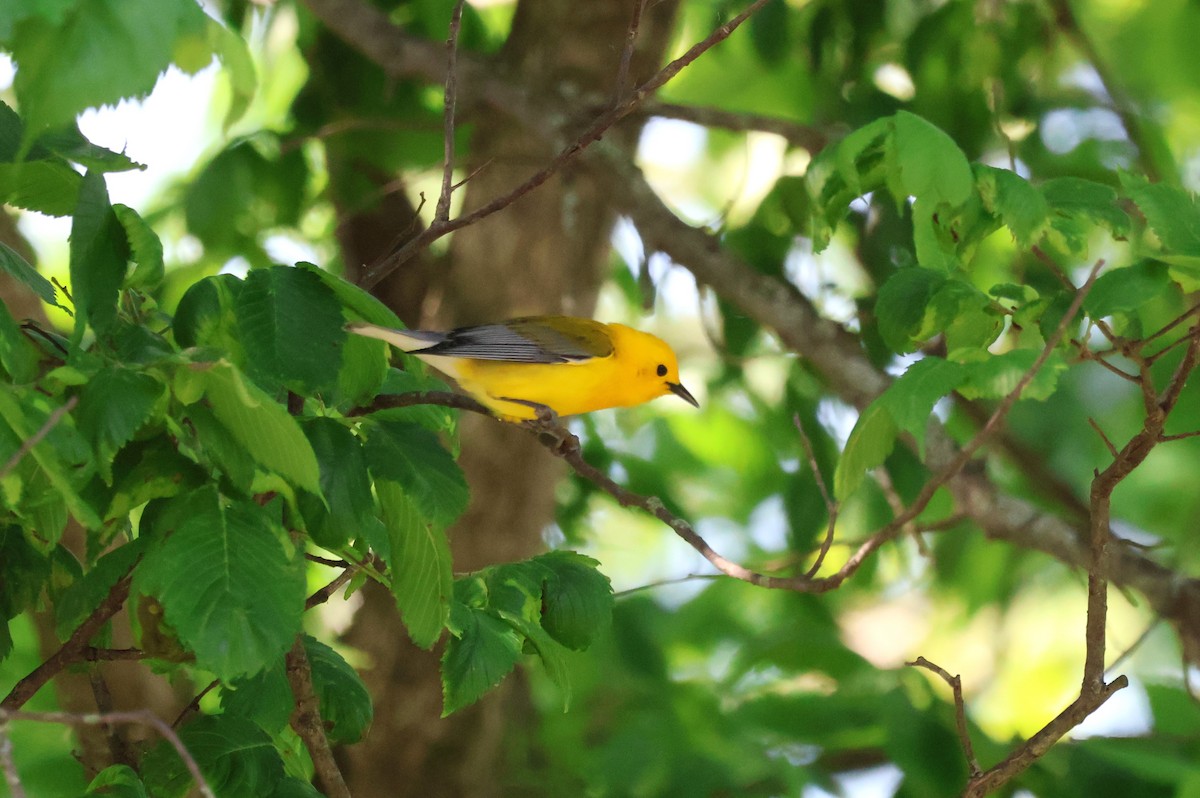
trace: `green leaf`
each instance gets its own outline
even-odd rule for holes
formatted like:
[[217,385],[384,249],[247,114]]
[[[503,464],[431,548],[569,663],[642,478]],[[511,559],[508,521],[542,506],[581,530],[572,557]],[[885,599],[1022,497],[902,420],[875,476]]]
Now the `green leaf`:
[[890,159],[891,175],[889,180],[898,201],[911,195],[917,199],[918,204],[930,209],[942,202],[954,207],[965,202],[975,185],[969,162],[953,140],[943,131],[920,117],[905,111],[898,111],[893,119],[895,127],[893,153]]
[[811,228],[814,252],[820,253],[828,246],[837,223],[847,214],[849,202],[868,191],[874,190],[881,182],[884,153],[892,139],[893,127],[891,118],[880,118],[852,132],[834,146],[828,147],[816,156],[806,173],[805,180],[809,195],[813,198]]
[[[51,282],[42,275],[18,253],[6,244],[0,242],[0,268],[5,272],[32,290],[43,301],[52,306],[61,307],[57,300],[56,290]],[[4,190],[0,187],[0,196]]]
[[1176,186],[1164,183],[1151,183],[1141,176],[1122,172],[1120,178],[1125,192],[1133,199],[1166,250],[1181,255],[1200,257],[1200,206],[1193,195]]
[[950,272],[958,269],[960,258],[957,244],[954,233],[942,215],[931,209],[929,203],[916,203],[912,209],[913,231],[913,244],[918,263],[924,268],[941,272]]
[[597,569],[599,563],[590,557],[569,551],[553,551],[534,558],[538,564],[548,569],[549,573],[542,586],[541,622],[548,634],[561,644],[573,650],[585,650],[611,622],[614,600],[610,580]]
[[458,633],[449,638],[441,662],[443,694],[443,718],[473,703],[501,682],[513,669],[521,654],[523,639],[509,624],[490,612],[455,603],[453,614]]
[[428,649],[436,643],[447,623],[453,589],[453,575],[449,545],[444,531],[425,520],[404,489],[395,483],[377,478],[375,488],[389,533],[391,550],[386,556],[392,575],[392,590],[410,637],[416,645]]
[[[183,745],[198,765],[208,784],[217,796],[269,796],[284,779],[284,764],[270,737],[250,720],[234,715],[202,715],[179,729],[178,734]],[[150,794],[158,798],[181,798],[193,783],[190,773],[170,742],[162,740],[143,757],[142,774]]]
[[386,327],[397,328],[405,328],[404,324],[395,313],[372,294],[334,274],[308,262],[298,262],[295,268],[314,274],[331,289],[344,307],[363,320]]
[[948,354],[956,360],[961,350],[976,351],[984,349],[992,344],[1003,330],[1003,323],[1000,314],[994,310],[990,298],[965,280],[951,279],[942,286],[928,304],[922,328],[916,335],[917,340],[926,340],[939,332],[944,333]]
[[232,275],[225,274],[207,277],[191,285],[181,299],[176,311],[172,328],[176,342],[183,348],[202,346],[212,347],[228,353],[237,362],[244,362],[245,356],[242,343],[236,332],[235,302],[243,287],[242,280]]
[[156,289],[164,277],[163,245],[157,235],[147,223],[133,209],[121,204],[115,204],[113,210],[123,229],[131,250],[131,257],[136,265],[126,282],[129,287],[145,290]]
[[166,386],[151,375],[113,366],[103,370],[93,376],[81,393],[76,417],[79,430],[90,440],[96,451],[98,469],[106,483],[112,484],[113,475],[112,466],[114,456],[144,426],[156,415],[165,411]]
[[6,304],[0,301],[0,362],[13,384],[31,383],[38,375],[38,365],[36,352],[10,313]]
[[447,525],[456,519],[467,507],[468,489],[461,470],[432,433],[416,424],[400,422],[373,421],[368,430],[365,451],[369,468],[376,478],[390,480],[401,485],[423,517],[442,525]]
[[321,716],[330,742],[336,744],[351,744],[361,739],[373,719],[373,708],[370,694],[358,674],[338,652],[311,636],[305,635],[303,640],[311,671],[314,690],[319,702]]
[[1009,229],[1020,247],[1029,248],[1039,239],[1046,224],[1049,213],[1049,205],[1041,192],[1026,180],[1010,170],[1000,169],[977,163],[974,170],[979,191],[986,209],[1000,218]]
[[1133,311],[1162,294],[1171,287],[1171,279],[1167,266],[1159,262],[1143,260],[1126,267],[1108,270],[1097,279],[1083,303],[1083,309],[1092,319],[1099,319],[1119,313]]
[[58,160],[31,160],[20,163],[0,163],[0,199],[5,204],[24,209],[60,217],[71,215],[78,203],[82,177],[67,164]]
[[341,363],[336,382],[336,389],[330,401],[337,406],[351,408],[365,405],[380,392],[389,370],[389,357],[388,346],[385,342],[359,335],[347,335],[341,347]]
[[[29,453],[59,498],[63,500],[73,516],[86,528],[95,529],[102,525],[101,519],[94,508],[82,498],[74,482],[81,472],[69,467],[77,463],[63,460],[75,461],[77,454],[69,437],[79,435],[64,419],[55,426],[47,437],[32,447]],[[47,423],[53,410],[44,398],[27,399],[21,402],[12,390],[0,384],[0,416],[20,441],[28,440]],[[56,542],[63,529],[40,528],[41,535],[50,542]]]
[[63,591],[54,602],[56,631],[60,638],[65,640],[100,604],[109,593],[113,585],[129,572],[144,550],[143,539],[140,538],[115,548],[101,557],[92,568]]
[[882,464],[893,450],[897,435],[902,431],[910,433],[914,438],[919,450],[923,449],[924,436],[933,407],[939,399],[956,389],[971,373],[969,367],[934,357],[926,357],[911,366],[861,413],[850,435],[834,474],[834,492],[839,501],[847,498],[859,485],[866,472]]
[[791,15],[785,0],[771,0],[749,19],[750,36],[755,50],[764,64],[770,67],[780,65],[793,50],[789,34],[789,22]]
[[70,124],[65,127],[48,132],[38,137],[27,157],[31,158],[48,158],[54,155],[92,171],[108,173],[135,170],[144,171],[147,167],[134,161],[123,153],[118,153],[92,143],[84,137],[77,124]]
[[51,564],[48,558],[31,545],[20,528],[12,524],[0,526],[0,624],[4,628],[0,635],[0,662],[8,656],[13,641],[5,635],[8,620],[36,607],[38,601],[44,592],[51,574]]
[[17,0],[0,6],[0,42],[9,39],[16,24],[30,17],[36,17],[52,24],[58,24],[66,12],[75,4],[78,0]]
[[205,395],[217,419],[258,464],[278,474],[299,487],[314,493],[320,492],[319,468],[315,454],[296,421],[285,408],[248,380],[232,364],[222,361],[217,363],[191,366],[202,371],[205,383]]
[[857,489],[867,471],[882,464],[894,447],[898,429],[890,413],[876,400],[861,413],[848,439],[834,474],[834,495],[840,501],[846,499]]
[[243,493],[248,494],[256,472],[255,462],[247,450],[217,418],[206,403],[196,403],[187,409],[186,416],[195,432],[195,440],[199,445],[199,451],[190,451],[188,455],[204,466],[219,468],[233,485],[237,486]]
[[[965,378],[958,390],[967,399],[987,398],[1000,399],[1015,389],[1022,378],[1029,371],[1040,354],[1039,350],[1017,349],[996,356],[983,352],[978,353],[979,362],[964,362]],[[1068,366],[1061,352],[1056,350],[1050,356],[1031,382],[1021,394],[1024,399],[1045,400],[1057,389],[1058,379]]]
[[929,356],[913,364],[874,401],[889,413],[898,430],[910,433],[916,441],[919,453],[923,452],[924,435],[937,401],[955,390],[965,377],[966,369],[960,364]]
[[129,250],[124,231],[110,204],[103,175],[89,171],[83,178],[70,235],[70,274],[76,313],[75,341],[81,340],[85,324],[90,324],[98,334],[106,331],[115,322],[118,293],[124,280]]
[[305,199],[308,176],[307,162],[300,149],[281,149],[275,133],[263,132],[253,138],[237,140],[210,161],[188,186],[184,206],[187,228],[202,241],[207,249],[215,253],[242,254],[258,250],[261,231],[274,227],[293,225],[297,222]]
[[84,798],[149,798],[145,786],[134,770],[126,765],[112,765],[99,772],[89,784]]
[[211,474],[180,454],[168,436],[158,435],[143,443],[137,442],[123,448],[111,466],[114,477],[112,498],[104,517],[106,521],[125,517],[137,507],[155,498],[168,498],[192,490],[209,481]]
[[337,378],[339,367],[339,349],[346,336],[341,312],[333,293],[309,271],[280,266],[251,271],[236,297],[235,312],[251,375],[266,377],[265,384],[281,384],[301,394],[310,395],[330,387]]
[[221,708],[223,712],[247,718],[274,737],[278,737],[288,728],[290,716],[295,709],[296,702],[287,677],[284,657],[280,657],[277,661],[257,674],[236,680],[221,691]]
[[316,455],[320,470],[320,486],[324,501],[306,494],[301,501],[310,534],[317,544],[333,550],[356,538],[365,537],[369,540],[379,538],[364,531],[370,526],[378,526],[380,522],[374,513],[375,503],[371,491],[371,484],[361,443],[345,425],[331,418],[315,418],[304,421],[302,428]]
[[498,610],[497,614],[531,643],[541,659],[551,680],[563,691],[563,709],[565,713],[569,708],[571,694],[570,675],[565,656],[566,649],[555,640],[537,623],[521,615],[504,610]]
[[258,81],[252,55],[244,38],[215,20],[206,16],[206,29],[208,44],[212,51],[220,60],[224,68],[224,74],[228,77],[231,90],[230,104],[224,120],[224,127],[226,131],[245,113],[257,90]]
[[21,24],[19,35],[12,40],[11,53],[18,67],[13,87],[29,129],[26,137],[72,122],[80,111],[149,93],[170,61],[179,26],[188,15],[199,12],[195,4],[185,0],[91,0],[73,5],[64,15],[30,17]]
[[1117,238],[1128,236],[1130,225],[1129,217],[1119,206],[1116,191],[1109,186],[1080,178],[1064,177],[1050,180],[1041,185],[1041,192],[1050,207],[1050,229],[1057,244],[1076,254],[1086,253],[1088,240],[1096,226],[1105,227]]
[[899,269],[883,285],[879,290],[875,308],[880,334],[888,346],[896,352],[912,352],[918,342],[913,337],[920,331],[928,303],[947,281],[946,275],[940,272],[916,267]]
[[137,570],[136,589],[156,596],[163,605],[165,618],[183,643],[196,654],[197,665],[225,680],[258,672],[283,655],[299,631],[305,595],[303,564],[291,551],[282,532],[260,506],[249,502],[225,504],[214,489],[203,489],[182,500],[178,525],[150,550]]

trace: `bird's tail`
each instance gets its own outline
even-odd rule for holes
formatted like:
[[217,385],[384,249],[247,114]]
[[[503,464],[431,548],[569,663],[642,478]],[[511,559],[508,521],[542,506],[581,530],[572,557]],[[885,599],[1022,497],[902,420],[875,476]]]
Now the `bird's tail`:
[[410,352],[427,348],[441,342],[445,339],[445,333],[416,330],[402,330],[385,327],[366,322],[356,321],[347,324],[346,329],[352,333],[385,341],[406,352]]

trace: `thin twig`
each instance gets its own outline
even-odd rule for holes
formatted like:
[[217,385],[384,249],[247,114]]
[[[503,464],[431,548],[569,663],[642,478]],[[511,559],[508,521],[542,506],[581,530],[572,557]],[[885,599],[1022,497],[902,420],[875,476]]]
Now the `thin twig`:
[[[1155,363],[1162,357],[1179,346],[1187,343],[1192,335],[1195,335],[1196,331],[1192,330],[1189,334],[1181,337],[1170,343],[1165,345],[1159,350],[1151,354],[1145,356],[1147,363],[1151,365]],[[1145,346],[1146,342],[1144,339],[1140,345]]]
[[6,477],[35,446],[42,441],[67,413],[74,409],[78,402],[78,396],[71,396],[65,403],[54,410],[39,429],[32,435],[23,441],[18,449],[0,469],[0,479]]
[[1089,416],[1087,420],[1090,426],[1095,430],[1102,440],[1112,457],[1117,458],[1119,455],[1118,450],[1103,430],[1093,418]]
[[435,222],[446,222],[449,217],[453,178],[454,162],[455,114],[457,90],[457,54],[463,7],[466,0],[456,0],[450,21],[447,45],[447,67],[444,92],[444,160],[441,189],[434,217]]
[[23,721],[60,724],[75,726],[87,726],[111,724],[138,724],[152,727],[168,741],[176,751],[187,768],[201,794],[207,798],[216,798],[204,777],[196,761],[188,751],[173,728],[152,712],[148,710],[139,710],[84,714],[78,714],[62,712],[31,712],[0,709],[0,725],[12,721]]
[[81,653],[81,658],[89,662],[108,661],[137,661],[151,657],[148,653],[140,649],[132,648],[113,649],[92,647],[88,646]]
[[1147,344],[1170,331],[1193,315],[1200,312],[1200,303],[1190,308],[1181,314],[1158,330],[1142,340],[1142,344]]
[[1137,639],[1120,654],[1106,669],[1106,673],[1114,671],[1118,669],[1145,643],[1156,628],[1162,623],[1163,618],[1155,616],[1150,622]]
[[937,532],[949,530],[970,519],[968,515],[964,513],[958,512],[939,520],[919,523],[916,527],[917,531],[924,532]]
[[661,580],[637,586],[613,593],[614,599],[661,587],[703,580],[709,581],[727,578],[725,574],[715,573],[697,574],[693,573],[686,576]]
[[1176,441],[1200,436],[1200,430],[1183,433],[1165,435],[1167,434],[1162,435],[1159,440],[1165,442]]
[[626,39],[619,64],[616,80],[612,106],[618,105],[623,99],[628,88],[632,58],[636,48],[641,20],[647,0],[635,0],[633,14],[626,36]]
[[825,482],[810,439],[803,427],[799,414],[794,414],[793,421],[803,446],[808,463],[813,473],[816,484],[826,507],[828,518],[826,532],[816,557],[809,569],[805,572],[805,576],[809,578],[815,577],[819,571],[832,545],[839,511],[839,505],[832,497]]
[[919,655],[915,661],[906,662],[907,666],[925,668],[942,678],[951,688],[955,705],[956,723],[960,740],[969,768],[971,779],[980,778],[982,772],[975,754],[967,725],[961,680],[960,675],[951,675],[947,670]]
[[171,724],[173,728],[178,728],[190,714],[199,711],[199,706],[201,701],[208,693],[217,688],[220,684],[219,680],[213,680],[200,691],[193,698],[180,712]]
[[332,581],[309,596],[305,603],[305,610],[309,610],[327,601],[344,585],[350,581],[359,570],[357,567],[347,567],[336,577]]
[[771,133],[786,139],[788,143],[800,147],[814,155],[821,151],[835,135],[835,131],[807,125],[784,118],[744,112],[737,112],[714,107],[685,105],[656,101],[643,104],[640,112],[647,117],[660,117],[689,122],[706,127],[722,129],[737,132],[747,132],[754,131]]
[[1036,245],[1031,247],[1031,253],[1050,270],[1051,273],[1069,290],[1074,290],[1074,286],[1066,275],[1061,266],[1047,253]]
[[306,552],[304,556],[306,560],[333,568],[345,568],[348,563],[344,560],[337,560]]

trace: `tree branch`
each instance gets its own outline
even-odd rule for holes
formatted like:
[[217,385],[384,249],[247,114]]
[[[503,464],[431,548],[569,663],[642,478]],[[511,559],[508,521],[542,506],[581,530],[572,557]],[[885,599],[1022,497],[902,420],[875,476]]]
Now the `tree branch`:
[[457,66],[458,40],[461,27],[462,13],[465,0],[457,0],[452,12],[447,43],[447,61],[444,94],[444,162],[441,188],[434,216],[435,223],[448,221],[453,185],[455,122],[457,87]]
[[975,754],[966,721],[965,706],[963,696],[961,679],[959,675],[952,675],[946,670],[922,656],[918,656],[916,660],[907,662],[908,666],[925,668],[936,674],[946,682],[951,688],[955,707],[957,730],[969,768],[969,773],[972,780],[980,777],[982,772]]
[[327,798],[350,798],[350,793],[334,758],[326,737],[318,701],[313,686],[310,665],[304,648],[302,636],[297,636],[295,643],[286,656],[286,673],[295,701],[295,709],[290,719],[290,725],[304,743],[313,762],[315,773]]
[[101,627],[119,611],[127,598],[132,579],[132,564],[124,575],[114,583],[108,594],[90,615],[75,630],[62,647],[16,684],[0,704],[0,709],[11,712],[19,709],[48,682],[67,666],[86,659],[85,652],[90,648],[89,641],[100,631]]
[[1001,762],[970,781],[963,794],[964,798],[984,798],[1022,772],[1047,752],[1054,743],[1103,705],[1114,693],[1128,685],[1128,678],[1120,676],[1094,694],[1086,695],[1082,694],[1056,717]]

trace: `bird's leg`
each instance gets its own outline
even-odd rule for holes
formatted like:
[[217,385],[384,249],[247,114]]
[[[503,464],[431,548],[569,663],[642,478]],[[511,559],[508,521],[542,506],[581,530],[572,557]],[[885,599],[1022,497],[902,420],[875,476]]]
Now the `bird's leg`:
[[547,438],[543,442],[556,453],[561,455],[573,450],[578,450],[580,446],[578,438],[565,427],[560,420],[558,415],[550,406],[527,400],[504,397],[500,397],[502,401],[512,402],[532,408],[536,414],[535,418],[522,421],[521,425],[538,435]]

